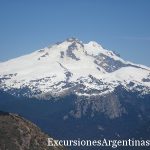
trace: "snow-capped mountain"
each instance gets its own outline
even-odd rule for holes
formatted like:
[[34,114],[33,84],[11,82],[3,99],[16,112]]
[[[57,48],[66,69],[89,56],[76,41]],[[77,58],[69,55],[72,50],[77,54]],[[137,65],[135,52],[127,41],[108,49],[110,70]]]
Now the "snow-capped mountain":
[[12,112],[20,114],[40,126],[45,132],[50,133],[54,137],[70,139],[84,138],[95,139],[105,138],[114,139],[118,138],[126,139],[135,137],[149,139],[150,115],[150,68],[142,65],[138,65],[124,60],[116,53],[103,48],[102,46],[95,42],[84,43],[75,38],[70,38],[62,42],[60,42],[45,48],[36,51],[30,54],[23,56],[4,62],[0,63],[0,110],[8,112]]
[[129,90],[140,91],[141,95],[150,92],[150,68],[142,65],[138,65],[124,60],[117,54],[115,52],[104,49],[101,45],[91,40],[89,43],[84,43],[75,38],[70,38],[66,40],[36,51],[30,54],[26,55],[4,62],[0,63],[0,89],[8,92],[14,95],[21,96],[33,97],[37,97],[41,98],[45,95],[50,95],[55,97],[69,93],[73,93],[79,96],[88,96],[104,95],[113,92],[117,86],[122,85],[125,89]]

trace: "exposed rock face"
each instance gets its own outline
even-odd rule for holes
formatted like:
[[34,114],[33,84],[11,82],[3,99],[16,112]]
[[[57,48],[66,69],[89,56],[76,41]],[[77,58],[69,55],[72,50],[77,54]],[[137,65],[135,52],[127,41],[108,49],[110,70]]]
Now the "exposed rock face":
[[121,106],[120,102],[118,98],[115,94],[110,94],[106,96],[95,96],[88,98],[82,97],[78,97],[75,104],[75,109],[71,111],[70,110],[70,115],[76,118],[80,118],[84,116],[89,116],[94,117],[95,114],[98,113],[104,114],[106,116],[110,119],[112,119],[117,118],[123,116],[121,115],[126,113],[126,112],[125,108]]
[[62,150],[65,148],[61,147],[48,147],[47,144],[47,138],[49,138],[48,135],[44,134],[37,126],[21,117],[15,114],[8,113],[2,112],[0,110],[0,150]]

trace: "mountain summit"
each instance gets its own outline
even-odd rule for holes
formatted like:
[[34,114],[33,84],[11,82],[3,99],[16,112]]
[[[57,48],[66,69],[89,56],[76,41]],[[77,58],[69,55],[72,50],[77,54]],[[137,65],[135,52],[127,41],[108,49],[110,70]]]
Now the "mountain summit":
[[85,43],[75,38],[69,38],[62,42],[59,42],[55,44],[36,51],[30,54],[19,57],[2,63],[0,63],[0,89],[10,92],[11,94],[30,97],[41,97],[41,95],[48,94],[52,96],[58,96],[70,92],[79,95],[89,96],[96,95],[102,95],[113,92],[116,87],[120,85],[124,86],[127,90],[140,90],[142,94],[149,91],[150,87],[150,68],[144,66],[131,63],[122,59],[119,55],[114,52],[105,49],[95,41],[90,41],[89,43]]
[[142,65],[138,65],[124,60],[117,54],[104,48],[96,42],[92,41],[88,43],[84,43],[76,38],[69,38],[63,41],[36,51],[30,54],[23,56],[1,63],[0,64],[0,110],[21,114],[39,125],[43,130],[45,132],[50,134],[58,139],[75,139],[79,138],[84,139],[100,139],[105,137],[109,139],[115,139],[119,137],[123,139],[133,138],[133,137],[141,139],[141,137],[148,139],[150,122],[150,68]]

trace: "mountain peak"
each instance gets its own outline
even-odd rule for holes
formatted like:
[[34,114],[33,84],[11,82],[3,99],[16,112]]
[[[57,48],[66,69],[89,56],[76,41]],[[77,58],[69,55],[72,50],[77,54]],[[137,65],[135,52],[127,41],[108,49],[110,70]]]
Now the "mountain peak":
[[78,44],[82,47],[84,47],[83,42],[78,39],[74,37],[69,37],[71,38],[67,38],[64,42],[66,41],[67,42],[71,43],[71,45],[74,44],[72,45],[77,45]]
[[[70,89],[70,90],[74,89],[73,93],[82,94],[86,94],[90,95],[88,92],[89,89],[94,88],[102,94],[103,94],[102,89],[105,89],[104,83],[107,87],[109,84],[109,89],[106,89],[106,93],[112,90],[121,83],[126,86],[128,86],[128,83],[134,79],[136,85],[142,85],[146,87],[150,87],[149,79],[148,75],[149,71],[138,65],[127,62],[122,59],[115,54],[111,51],[105,49],[95,41],[91,41],[86,44],[82,42],[76,38],[72,37],[67,39],[61,43],[53,45],[24,56],[11,60],[6,62],[0,63],[0,89],[11,90],[12,91],[17,89],[20,90],[20,94],[27,86],[30,91],[22,94],[31,96],[45,93],[49,92],[54,93],[60,93]],[[83,87],[86,87],[87,91],[83,92],[84,88],[80,91],[78,87],[81,81]],[[103,84],[101,84],[101,80],[103,80]]]
[[95,41],[91,41],[87,44],[93,45],[95,47],[96,46],[100,46],[100,44],[99,44]]
[[86,45],[89,45],[91,48],[99,50],[99,49],[103,50],[102,49],[104,50],[102,46],[98,43],[95,41],[91,41]]
[[71,38],[67,38],[66,41],[69,42],[82,42],[80,40],[74,37],[69,37]]
[[[83,42],[78,39],[74,37],[69,37],[71,38],[68,38],[61,42],[57,42],[56,45],[58,45],[60,47],[61,46],[62,47],[66,47],[67,49],[68,46],[75,45],[80,45],[81,47],[85,47],[84,46]],[[51,46],[50,47],[51,49]]]

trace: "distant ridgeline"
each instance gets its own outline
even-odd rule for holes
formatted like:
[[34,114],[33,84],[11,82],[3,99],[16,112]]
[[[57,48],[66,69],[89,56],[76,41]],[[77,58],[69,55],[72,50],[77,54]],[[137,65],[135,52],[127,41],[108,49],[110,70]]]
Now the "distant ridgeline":
[[114,139],[139,138],[148,139],[150,134],[149,128],[150,124],[150,68],[142,65],[138,65],[124,60],[112,51],[107,50],[97,43],[93,41],[88,43],[84,43],[75,38],[70,38],[66,40],[36,51],[30,54],[13,59],[6,62],[0,63],[0,110],[4,111],[17,113],[35,123],[45,132],[57,139],[70,139],[83,138],[92,139],[107,138]]

